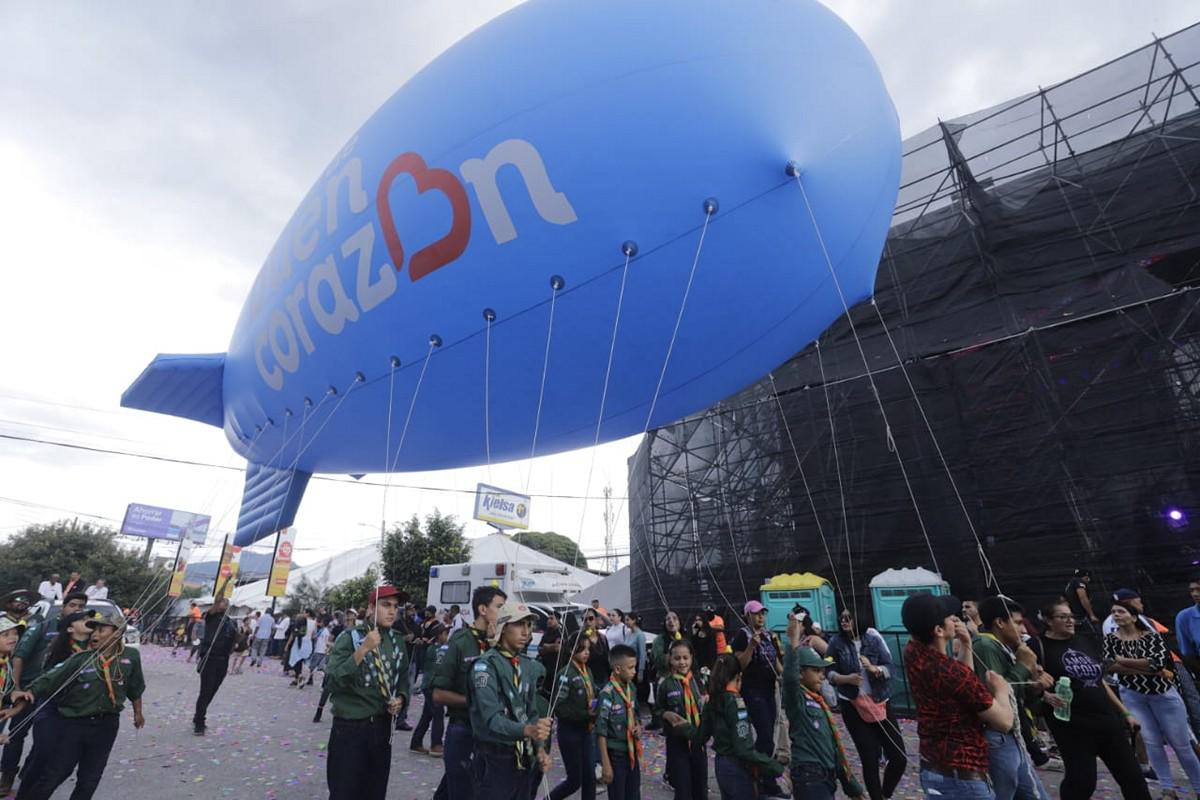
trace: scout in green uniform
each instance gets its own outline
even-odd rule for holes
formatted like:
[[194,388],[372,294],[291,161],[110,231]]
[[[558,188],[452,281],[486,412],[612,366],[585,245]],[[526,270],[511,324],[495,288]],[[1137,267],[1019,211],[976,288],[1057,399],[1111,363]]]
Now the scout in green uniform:
[[862,797],[865,792],[852,775],[837,725],[821,694],[821,687],[832,659],[822,658],[814,650],[798,645],[804,634],[801,622],[791,617],[788,629],[789,644],[784,663],[782,701],[789,722],[791,774],[794,800],[833,800],[839,781],[847,795],[853,798]]
[[[424,649],[421,690],[424,700],[422,714],[410,740],[410,751],[438,756],[442,754],[445,709],[432,700],[432,682],[437,665],[445,658],[449,629],[440,623],[435,623],[428,629],[427,634],[431,641]],[[431,746],[428,750],[423,747],[424,734],[432,724]]]
[[338,635],[328,660],[327,675],[334,716],[328,747],[327,780],[331,800],[381,800],[385,797],[391,763],[391,724],[393,718],[407,702],[409,692],[406,650],[402,632],[392,630],[404,595],[394,586],[382,585],[369,593],[367,612],[359,626]]
[[549,766],[549,757],[544,744],[551,733],[551,720],[538,716],[537,685],[545,669],[540,663],[523,654],[531,638],[533,613],[526,604],[509,601],[501,608],[497,620],[497,635],[492,639],[493,647],[472,663],[472,684],[469,712],[474,741],[475,757],[484,759],[483,778],[479,786],[480,797],[490,800],[528,800],[537,760],[544,771]]
[[448,709],[449,720],[444,741],[444,775],[435,793],[434,800],[472,800],[476,784],[482,779],[483,759],[473,759],[474,745],[468,705],[474,663],[491,645],[490,634],[494,631],[499,612],[508,596],[496,587],[482,586],[475,589],[472,596],[474,622],[472,626],[462,628],[451,636],[442,662],[436,669],[432,684],[434,701]]
[[595,754],[592,734],[597,708],[595,683],[589,665],[591,641],[581,630],[563,641],[567,646],[574,645],[570,662],[558,672],[553,704],[553,713],[558,722],[558,743],[567,777],[550,791],[550,800],[563,800],[581,789],[581,800],[595,800],[596,788],[594,768]]
[[991,596],[978,604],[979,634],[972,638],[972,659],[977,676],[986,683],[989,670],[998,674],[1007,681],[1010,703],[1017,713],[1010,731],[984,730],[989,752],[989,775],[998,796],[1046,798],[1049,794],[1035,771],[1022,740],[1021,719],[1027,714],[1026,703],[1037,700],[1043,691],[1053,688],[1053,678],[1038,664],[1036,654],[1023,640],[1024,610],[1017,602],[1002,596]]
[[754,749],[754,738],[748,710],[741,694],[741,665],[736,656],[727,652],[717,658],[710,675],[709,699],[702,716],[702,733],[707,738],[712,737],[715,754],[715,772],[722,800],[753,800],[756,796],[757,773],[762,772],[772,776],[782,775],[784,766],[772,758]]
[[676,641],[686,640],[690,638],[684,635],[678,615],[673,611],[667,611],[664,620],[663,633],[656,637],[651,646],[650,660],[660,678],[671,674],[671,668],[669,662],[670,656],[669,652],[670,648]]
[[708,793],[707,756],[700,728],[704,703],[701,688],[692,673],[694,654],[690,641],[679,639],[672,642],[669,650],[668,667],[657,687],[655,716],[661,720],[666,739],[667,776],[674,790],[675,800],[704,800]]
[[74,800],[90,800],[98,786],[119,729],[120,714],[127,699],[132,704],[135,728],[144,727],[142,704],[145,682],[138,650],[124,648],[125,619],[114,611],[96,617],[94,649],[80,652],[57,664],[29,684],[21,699],[38,704],[53,697],[58,712],[48,720],[53,747],[45,754],[45,762],[38,775],[26,779],[31,785],[23,785],[21,795],[30,800],[46,800],[75,772],[77,781],[71,796]]
[[611,679],[600,693],[596,724],[597,744],[601,758],[602,780],[608,787],[608,800],[640,800],[640,769],[643,760],[642,733],[636,710],[636,689],[637,653],[627,645],[617,645],[610,650]]
[[[54,627],[39,618],[33,622],[22,636],[11,659],[11,679],[17,691],[30,684],[41,674],[48,647],[55,635]],[[17,775],[20,771],[25,739],[34,725],[27,719],[34,714],[35,706],[28,705],[21,714],[13,714],[9,729],[14,731],[0,761],[0,797],[6,796],[11,790]],[[58,622],[59,627],[68,616],[84,611],[89,598],[83,591],[65,594]]]
[[[25,629],[23,624],[5,614],[0,613],[0,702],[7,703],[16,687],[11,670],[11,657]],[[0,725],[25,711],[27,704],[23,702],[11,705],[0,711]],[[8,734],[0,734],[0,744],[6,744],[10,741]]]

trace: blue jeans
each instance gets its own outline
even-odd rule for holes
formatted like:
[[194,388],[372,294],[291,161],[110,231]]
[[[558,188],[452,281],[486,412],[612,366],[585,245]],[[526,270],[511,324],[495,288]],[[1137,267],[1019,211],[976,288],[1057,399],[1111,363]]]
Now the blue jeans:
[[1050,800],[1046,789],[1034,771],[1032,765],[1018,733],[1002,733],[989,729],[984,732],[988,744],[989,762],[989,774],[993,783],[996,800]]
[[755,800],[756,794],[752,773],[741,761],[729,756],[717,755],[715,759],[715,773],[722,800]]
[[1200,792],[1200,761],[1191,747],[1187,710],[1182,699],[1173,687],[1167,693],[1159,695],[1144,694],[1122,687],[1119,697],[1141,725],[1141,734],[1152,766],[1163,789],[1175,789],[1165,745],[1169,743],[1174,751],[1195,792]]
[[586,724],[559,719],[557,735],[562,763],[567,777],[550,792],[550,800],[563,800],[581,789],[581,800],[595,800],[596,790],[593,737]]
[[996,796],[988,782],[980,780],[962,780],[925,769],[920,770],[920,780],[923,791],[927,798],[938,798],[942,800],[995,800]]
[[443,745],[444,774],[435,793],[435,800],[473,800],[476,785],[482,777],[482,759],[473,759],[474,742],[470,725],[453,719],[446,727]]
[[[775,749],[774,736],[776,721],[776,707],[774,690],[743,690],[742,695],[748,710],[751,723],[755,731],[755,750],[769,757],[773,757]],[[776,778],[765,773],[760,774],[760,785],[761,793],[767,796],[777,795],[779,791]]]

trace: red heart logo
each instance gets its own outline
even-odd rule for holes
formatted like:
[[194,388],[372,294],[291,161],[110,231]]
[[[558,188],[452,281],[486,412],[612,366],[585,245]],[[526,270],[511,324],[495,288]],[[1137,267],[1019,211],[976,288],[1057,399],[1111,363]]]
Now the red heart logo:
[[415,281],[456,259],[464,252],[469,240],[471,225],[470,205],[464,187],[453,173],[439,168],[429,169],[421,156],[412,151],[396,157],[389,165],[382,176],[377,192],[377,206],[384,233],[385,241],[395,269],[401,271],[404,259],[404,252],[390,208],[389,192],[394,181],[400,174],[409,174],[414,178],[419,194],[434,189],[441,191],[450,201],[452,212],[452,226],[444,237],[414,254],[409,265],[410,280]]

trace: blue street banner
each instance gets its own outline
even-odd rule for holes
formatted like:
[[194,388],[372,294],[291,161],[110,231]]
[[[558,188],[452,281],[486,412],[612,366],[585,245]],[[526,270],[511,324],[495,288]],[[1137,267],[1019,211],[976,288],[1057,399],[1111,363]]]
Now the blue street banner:
[[205,544],[211,520],[211,516],[135,503],[130,503],[127,508],[120,533],[125,535],[178,542],[185,539],[200,547]]

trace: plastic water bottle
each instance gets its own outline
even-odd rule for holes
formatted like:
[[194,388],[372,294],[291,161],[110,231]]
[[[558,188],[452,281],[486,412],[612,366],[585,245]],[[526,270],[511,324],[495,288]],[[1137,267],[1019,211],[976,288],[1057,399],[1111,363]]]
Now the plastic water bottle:
[[1073,691],[1070,684],[1070,678],[1063,676],[1058,679],[1055,689],[1055,695],[1064,702],[1064,706],[1054,709],[1054,715],[1056,719],[1065,722],[1069,722],[1071,718],[1071,703],[1073,699]]

